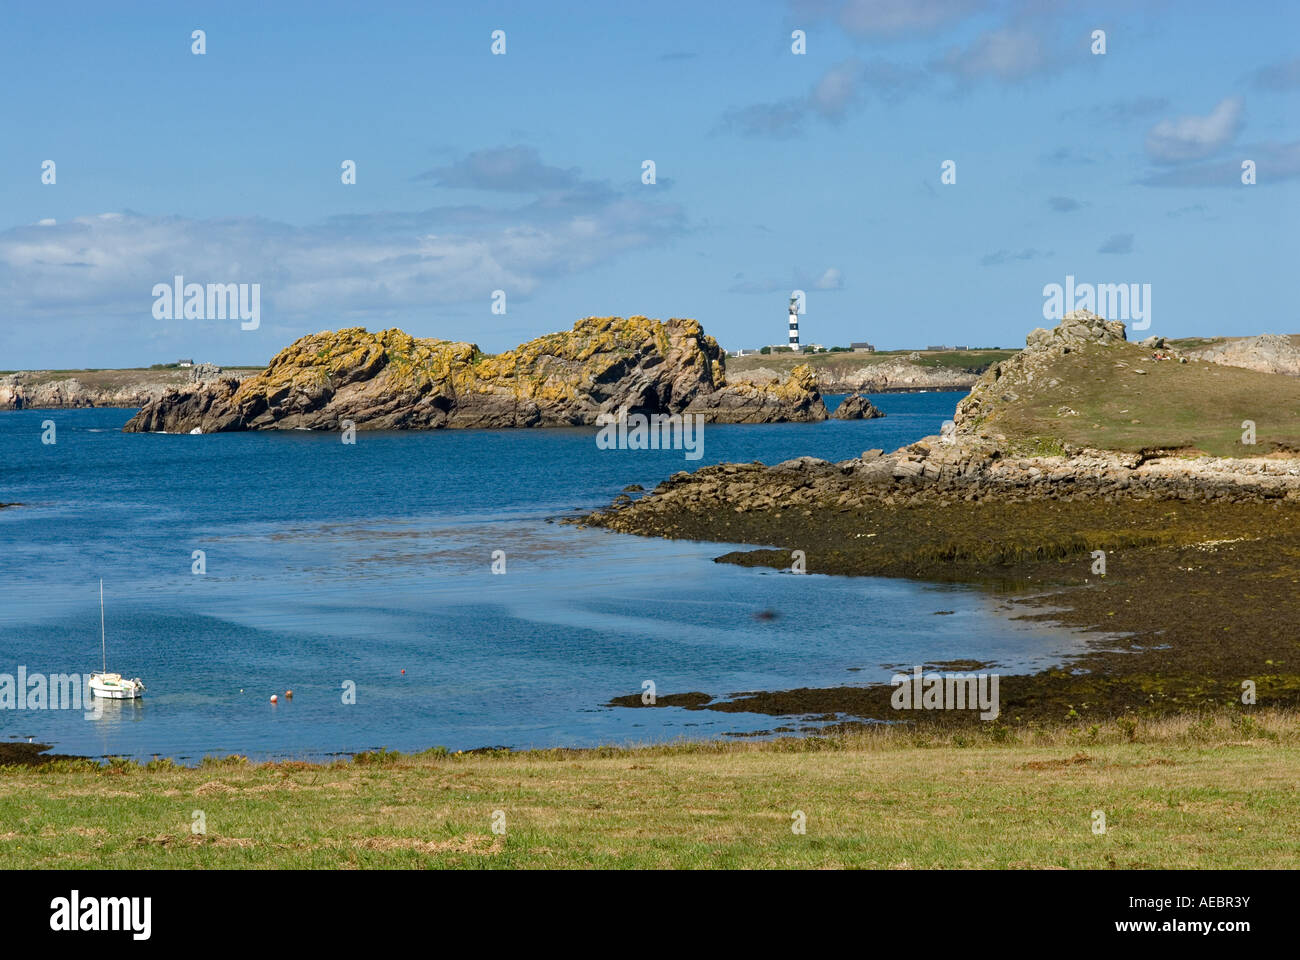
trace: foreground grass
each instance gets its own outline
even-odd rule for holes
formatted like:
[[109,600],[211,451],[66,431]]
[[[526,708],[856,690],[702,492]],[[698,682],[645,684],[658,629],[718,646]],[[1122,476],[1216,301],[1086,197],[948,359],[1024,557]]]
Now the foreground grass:
[[[11,868],[531,867],[1242,868],[1300,866],[1300,713],[1268,711],[1248,716],[1227,713],[1097,725],[943,730],[891,728],[855,732],[836,738],[750,743],[700,743],[630,749],[481,754],[372,754],[325,766],[291,763],[252,765],[237,758],[206,762],[198,768],[61,761],[42,766],[0,768],[0,866]],[[203,812],[206,836],[190,832],[195,810]],[[806,814],[806,834],[792,832],[794,811]],[[505,835],[491,831],[495,810],[505,813]],[[1093,812],[1104,812],[1107,831],[1093,834]]]

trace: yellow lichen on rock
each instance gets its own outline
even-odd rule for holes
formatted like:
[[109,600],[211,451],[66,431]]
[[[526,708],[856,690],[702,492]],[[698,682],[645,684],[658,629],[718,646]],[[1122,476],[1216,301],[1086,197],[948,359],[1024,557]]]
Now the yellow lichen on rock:
[[642,412],[682,412],[688,408],[704,410],[714,422],[765,422],[788,419],[824,419],[825,412],[812,377],[803,375],[782,388],[726,387],[724,352],[695,319],[673,318],[665,322],[637,315],[629,317],[584,317],[569,331],[542,336],[501,354],[485,355],[472,343],[415,337],[395,327],[372,334],[359,326],[303,336],[277,354],[264,371],[241,382],[226,381],[177,393],[143,409],[127,427],[132,430],[226,430],[284,428],[332,429],[346,419],[365,429],[460,426],[527,426],[595,423],[598,414],[625,407]]

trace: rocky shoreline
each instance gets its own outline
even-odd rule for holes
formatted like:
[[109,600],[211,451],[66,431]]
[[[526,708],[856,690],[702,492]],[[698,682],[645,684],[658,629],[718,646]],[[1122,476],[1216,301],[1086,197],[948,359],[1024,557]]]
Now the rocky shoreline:
[[[978,380],[981,373],[971,370],[921,366],[917,362],[922,357],[918,352],[904,357],[863,364],[855,368],[846,363],[844,368],[812,368],[817,389],[824,395],[843,394],[969,390]],[[778,381],[784,374],[771,366],[758,365],[734,372],[731,379],[763,384]]]
[[[1127,385],[1134,358],[1165,349],[1159,344],[1128,345],[1122,326],[1078,313],[1053,330],[1032,332],[1025,351],[987,371],[945,432],[889,453],[877,449],[838,464],[806,457],[775,464],[721,464],[676,474],[636,501],[625,498],[575,522],[625,533],[762,546],[721,556],[718,561],[790,571],[797,550],[808,573],[890,576],[990,585],[1018,596],[1028,616],[1082,629],[1098,637],[1091,650],[1060,669],[1002,679],[1008,717],[1027,720],[1174,711],[1238,702],[1244,678],[1256,685],[1262,703],[1300,705],[1300,642],[1290,627],[1300,610],[1295,594],[1300,553],[1300,458],[1283,444],[1257,456],[1225,457],[1152,445],[1129,450],[1102,449],[1013,431],[1019,424],[1044,422],[1024,414],[1040,388],[1054,401],[1071,383],[1092,383],[1101,371]],[[889,707],[889,686],[723,694],[664,690],[692,709],[744,710],[854,722],[899,718]],[[1241,371],[1240,376],[1286,393],[1295,388],[1290,378]],[[1172,356],[1174,376],[1195,379],[1216,373]],[[907,719],[947,723],[971,719],[942,713]],[[1104,397],[1130,403],[1119,387],[1105,387]]]
[[[718,556],[718,562],[792,572],[797,551],[807,574],[893,577],[966,584],[993,591],[1023,611],[1017,616],[1083,631],[1090,650],[1053,669],[1031,675],[1002,675],[1002,723],[1166,714],[1239,704],[1245,679],[1256,686],[1260,704],[1300,707],[1300,641],[1291,627],[1300,611],[1295,592],[1300,576],[1300,502],[1263,493],[1223,498],[1141,498],[1131,495],[1054,497],[997,495],[978,500],[945,496],[939,488],[914,487],[909,479],[890,484],[885,495],[843,501],[845,476],[797,462],[777,467],[727,465],[705,468],[698,484],[680,477],[642,498],[575,522],[638,535],[754,545]],[[945,712],[900,715],[891,708],[892,687],[875,685],[747,692],[662,690],[658,703],[698,709],[757,712],[798,720],[847,724],[888,720],[943,725],[981,722],[972,714]],[[997,671],[997,664],[935,665],[937,669]]]
[[64,377],[59,371],[21,371],[0,376],[0,410],[110,408],[138,409],[159,400],[170,391],[187,388],[223,375],[239,381],[251,374],[248,370],[226,371],[209,364],[198,364],[192,367],[151,370],[85,370]]

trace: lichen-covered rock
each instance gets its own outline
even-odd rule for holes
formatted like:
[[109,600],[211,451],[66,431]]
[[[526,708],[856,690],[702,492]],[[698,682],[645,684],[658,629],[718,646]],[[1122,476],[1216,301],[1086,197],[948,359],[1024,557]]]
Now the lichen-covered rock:
[[825,420],[828,415],[817,386],[816,376],[808,365],[802,364],[795,367],[784,381],[765,384],[742,382],[722,386],[712,392],[697,396],[683,412],[704,415],[710,423],[769,423],[789,421],[810,422]]
[[239,382],[219,378],[169,392],[143,408],[125,427],[126,431],[203,432],[266,429],[337,429],[345,419],[362,429],[496,428],[595,424],[598,414],[625,408],[630,413],[701,413],[711,422],[753,423],[826,419],[826,411],[810,371],[798,368],[786,381],[774,385],[726,384],[724,352],[694,319],[673,319],[663,322],[636,315],[629,318],[584,318],[569,331],[547,335],[495,356],[485,355],[472,343],[415,338],[396,328],[373,333],[359,327],[305,336],[282,350],[262,373]]
[[831,417],[835,419],[848,420],[871,419],[885,417],[885,413],[873,405],[870,399],[858,393],[854,393],[846,397],[835,410]]

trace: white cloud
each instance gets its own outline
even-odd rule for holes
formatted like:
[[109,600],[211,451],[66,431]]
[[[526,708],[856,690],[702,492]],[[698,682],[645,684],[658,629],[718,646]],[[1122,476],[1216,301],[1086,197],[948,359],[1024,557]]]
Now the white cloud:
[[1157,187],[1202,187],[1237,188],[1241,186],[1242,160],[1253,160],[1257,166],[1257,183],[1262,188],[1278,182],[1300,179],[1300,141],[1285,143],[1267,141],[1262,143],[1245,144],[1233,151],[1237,155],[1223,159],[1163,168],[1139,181],[1142,185]]
[[1146,141],[1146,150],[1151,159],[1160,163],[1179,163],[1204,159],[1234,140],[1242,128],[1244,117],[1244,103],[1240,97],[1229,97],[1222,100],[1207,116],[1190,115],[1159,122],[1149,131]]
[[862,63],[854,58],[842,62],[831,68],[815,85],[809,96],[809,103],[817,112],[828,119],[837,120],[842,118],[846,110],[858,97],[858,83],[862,73]]
[[585,188],[536,196],[514,207],[449,206],[417,211],[338,216],[306,227],[251,217],[200,219],[112,212],[16,227],[0,233],[0,300],[7,305],[0,335],[8,367],[32,365],[32,353],[44,357],[63,351],[115,350],[120,363],[124,349],[141,362],[146,351],[187,354],[186,344],[220,341],[239,326],[222,320],[162,323],[152,320],[153,286],[179,274],[194,283],[260,283],[264,328],[275,349],[302,333],[354,324],[395,322],[455,304],[488,303],[493,289],[505,289],[512,298],[528,296],[549,280],[577,273],[623,254],[663,244],[686,230],[685,216],[679,206],[605,184],[585,184]]
[[825,72],[806,95],[775,102],[761,103],[728,110],[719,122],[719,129],[736,132],[746,136],[786,139],[802,134],[807,116],[814,115],[833,123],[841,121],[870,94],[880,101],[895,104],[927,85],[931,80],[924,70],[906,65],[880,60],[865,61],[855,56],[839,62]]
[[1016,83],[1051,68],[1052,62],[1043,39],[1035,30],[1020,24],[983,32],[966,49],[952,48],[935,64],[935,68],[966,80],[991,78],[1007,83]]
[[831,267],[825,270],[815,283],[814,288],[820,290],[838,290],[843,288],[843,278],[842,273],[839,269]]
[[978,0],[847,0],[839,11],[838,20],[845,31],[856,37],[888,37],[940,29],[966,17],[986,5]]

